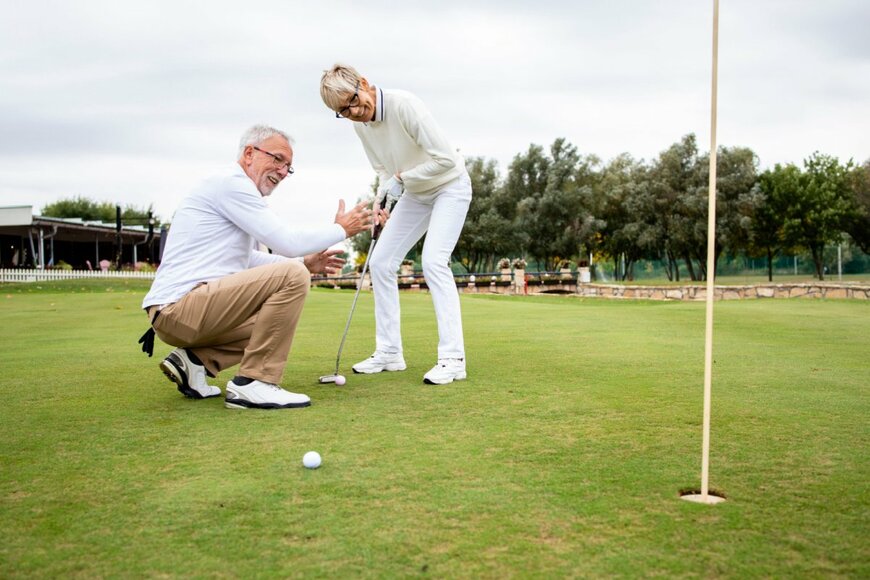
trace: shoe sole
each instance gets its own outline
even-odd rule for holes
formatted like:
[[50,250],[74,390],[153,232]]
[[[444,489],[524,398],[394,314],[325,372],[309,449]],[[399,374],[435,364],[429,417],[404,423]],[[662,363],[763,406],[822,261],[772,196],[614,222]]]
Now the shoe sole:
[[424,383],[432,385],[440,385],[449,384],[455,381],[464,380],[467,378],[467,373],[464,372],[452,378],[451,380],[443,382],[436,382],[424,377]]
[[225,408],[236,409],[251,409],[274,410],[280,409],[303,408],[311,405],[310,401],[303,403],[293,403],[284,405],[280,405],[272,403],[259,404],[241,400],[233,400],[235,401],[225,400]]
[[386,365],[382,368],[378,370],[358,370],[354,367],[351,368],[355,374],[374,374],[379,373],[385,371],[395,372],[396,371],[403,371],[407,369],[406,364],[402,363],[391,363]]
[[187,376],[183,369],[176,365],[171,359],[167,358],[162,361],[159,366],[161,370],[168,379],[177,385],[178,391],[186,397],[194,399],[205,399],[220,396],[220,392],[214,395],[206,396],[189,387]]

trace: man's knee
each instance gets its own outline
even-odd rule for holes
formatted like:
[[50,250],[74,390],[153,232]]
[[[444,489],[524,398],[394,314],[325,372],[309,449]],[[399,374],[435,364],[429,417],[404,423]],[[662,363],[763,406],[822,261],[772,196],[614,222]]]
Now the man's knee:
[[285,287],[293,286],[303,290],[307,293],[310,287],[311,275],[308,269],[301,261],[295,260],[289,260],[278,264],[285,278]]

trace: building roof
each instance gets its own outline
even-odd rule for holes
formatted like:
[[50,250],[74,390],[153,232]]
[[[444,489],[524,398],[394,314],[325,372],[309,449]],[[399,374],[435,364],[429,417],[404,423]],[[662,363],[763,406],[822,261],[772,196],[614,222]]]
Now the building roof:
[[[90,241],[116,236],[116,224],[97,221],[88,221],[77,218],[61,218],[32,215],[32,206],[1,206],[0,211],[0,235],[13,235],[26,236],[35,230],[43,230],[47,233],[54,233],[56,239],[62,241]],[[133,225],[126,225],[122,224],[121,235],[127,241],[145,239],[148,234],[148,226],[139,224]],[[160,237],[160,229],[155,229],[154,234],[155,239]]]

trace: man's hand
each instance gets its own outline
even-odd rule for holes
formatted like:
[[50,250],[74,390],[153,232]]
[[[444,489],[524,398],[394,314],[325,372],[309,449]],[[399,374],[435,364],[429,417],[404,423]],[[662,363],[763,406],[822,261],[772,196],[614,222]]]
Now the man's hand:
[[307,255],[302,259],[306,267],[312,274],[321,274],[332,275],[339,271],[345,263],[344,259],[337,257],[343,251],[338,249],[335,249]]
[[345,204],[344,200],[340,200],[338,210],[335,217],[335,223],[341,225],[345,231],[347,237],[351,237],[371,227],[372,227],[372,211],[367,207],[368,202],[362,201],[349,211],[345,212]]

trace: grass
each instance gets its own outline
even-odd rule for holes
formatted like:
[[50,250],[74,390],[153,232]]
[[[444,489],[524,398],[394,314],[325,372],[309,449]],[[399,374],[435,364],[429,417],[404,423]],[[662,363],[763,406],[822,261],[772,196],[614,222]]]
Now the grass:
[[[182,398],[156,367],[170,347],[160,344],[152,360],[139,351],[136,341],[147,325],[139,306],[147,283],[94,281],[0,286],[2,374],[0,420],[0,577],[471,577],[636,576],[773,577],[870,576],[870,498],[868,494],[870,305],[858,301],[772,300],[716,303],[711,486],[727,494],[728,502],[711,508],[678,500],[679,489],[699,486],[704,304],[596,301],[573,298],[463,296],[463,313],[469,357],[469,381],[436,388],[421,385],[420,377],[434,363],[436,331],[429,295],[402,294],[407,372],[349,377],[348,386],[316,385],[317,376],[330,372],[353,293],[315,289],[308,300],[285,376],[285,387],[312,395],[312,408],[267,412],[225,410],[221,399],[194,401]],[[343,371],[373,349],[373,297],[363,293],[344,354]],[[300,459],[307,450],[319,450],[325,461],[319,470],[304,470]]]

